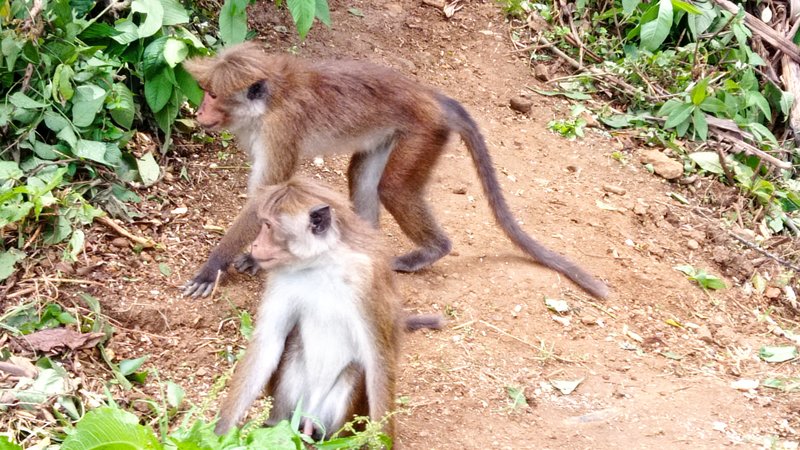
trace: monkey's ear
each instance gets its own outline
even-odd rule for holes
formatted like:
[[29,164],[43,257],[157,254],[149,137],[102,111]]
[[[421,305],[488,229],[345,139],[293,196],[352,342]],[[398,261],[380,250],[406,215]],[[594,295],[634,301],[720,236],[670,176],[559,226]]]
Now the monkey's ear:
[[329,205],[320,205],[314,207],[309,211],[309,215],[311,230],[314,235],[320,235],[326,232],[330,227],[332,219],[332,212]]
[[260,100],[266,98],[268,94],[268,88],[265,80],[261,80],[250,85],[247,92],[246,96],[248,100]]

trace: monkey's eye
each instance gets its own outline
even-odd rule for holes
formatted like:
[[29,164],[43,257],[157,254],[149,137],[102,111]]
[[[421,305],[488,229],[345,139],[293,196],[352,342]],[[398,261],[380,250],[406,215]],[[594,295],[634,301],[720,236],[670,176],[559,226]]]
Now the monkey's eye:
[[215,93],[211,92],[207,92],[208,95],[213,99],[217,99],[217,95]]
[[264,226],[268,229],[272,229],[272,225],[270,221],[266,220],[265,220],[262,222]]

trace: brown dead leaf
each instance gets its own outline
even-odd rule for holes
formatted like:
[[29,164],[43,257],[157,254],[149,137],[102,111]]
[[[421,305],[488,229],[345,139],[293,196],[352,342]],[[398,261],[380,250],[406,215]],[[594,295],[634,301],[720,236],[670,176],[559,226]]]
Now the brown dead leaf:
[[93,348],[105,337],[105,333],[82,333],[66,328],[56,328],[43,330],[24,336],[19,337],[15,339],[16,346],[21,350],[38,351],[48,353],[57,353],[62,352],[68,349],[75,350],[80,349]]
[[12,356],[6,361],[0,361],[0,371],[15,377],[19,377],[34,378],[38,372],[37,368],[26,358],[16,356]]

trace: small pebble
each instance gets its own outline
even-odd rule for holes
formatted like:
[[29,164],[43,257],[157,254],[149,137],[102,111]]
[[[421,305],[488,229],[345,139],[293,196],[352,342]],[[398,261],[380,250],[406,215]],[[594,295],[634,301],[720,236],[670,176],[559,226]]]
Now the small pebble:
[[625,195],[626,191],[624,188],[617,186],[606,184],[602,186],[602,187],[604,191],[615,194],[620,196]]
[[533,101],[529,99],[519,96],[517,96],[510,99],[510,107],[514,110],[522,113],[526,113],[530,111],[532,107]]
[[699,248],[699,244],[696,240],[692,239],[689,239],[687,242],[687,247],[693,250],[697,250]]

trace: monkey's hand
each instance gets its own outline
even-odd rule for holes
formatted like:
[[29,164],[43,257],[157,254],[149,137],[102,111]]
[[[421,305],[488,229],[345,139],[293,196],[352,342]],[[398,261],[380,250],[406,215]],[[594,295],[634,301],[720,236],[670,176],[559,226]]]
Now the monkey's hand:
[[212,258],[200,270],[195,277],[185,283],[183,287],[183,293],[185,296],[198,297],[205,297],[211,294],[218,279],[227,267],[227,264],[219,263]]
[[248,273],[251,275],[255,275],[260,269],[260,267],[250,253],[243,253],[235,260],[234,265],[237,271],[244,273]]

